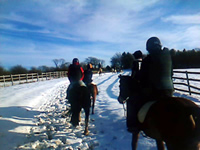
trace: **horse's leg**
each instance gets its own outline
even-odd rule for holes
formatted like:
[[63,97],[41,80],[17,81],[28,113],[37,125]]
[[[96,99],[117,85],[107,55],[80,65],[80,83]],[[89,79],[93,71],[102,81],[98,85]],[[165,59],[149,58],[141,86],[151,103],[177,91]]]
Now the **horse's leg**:
[[79,122],[81,122],[81,110],[78,115],[79,119]]
[[132,133],[132,150],[136,150],[137,148],[138,138],[139,140],[139,133],[141,132],[136,132],[138,133]]
[[96,85],[93,85],[92,89],[93,87],[92,92],[92,114],[94,114],[95,100],[96,102],[97,89]]
[[90,108],[84,108],[85,114],[85,128],[84,135],[88,135],[89,133],[88,127],[89,119]]
[[164,143],[162,140],[156,140],[157,145],[157,149],[160,150],[165,150]]
[[72,111],[71,122],[74,127],[77,127],[75,126],[79,125],[79,117],[80,111],[77,109]]

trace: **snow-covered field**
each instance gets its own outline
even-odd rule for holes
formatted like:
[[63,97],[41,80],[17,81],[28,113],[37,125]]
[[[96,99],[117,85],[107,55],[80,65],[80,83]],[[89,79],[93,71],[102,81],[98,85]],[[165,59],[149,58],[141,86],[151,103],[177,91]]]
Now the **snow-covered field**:
[[[117,99],[119,92],[119,81],[118,74],[107,73],[100,76],[96,74],[93,77],[94,82],[98,85],[99,92],[96,103],[95,110],[95,114],[90,116],[89,129],[91,133],[87,136],[83,136],[84,126],[84,113],[82,113],[82,122],[77,128],[73,128],[69,122],[70,118],[63,118],[62,114],[69,105],[65,98],[66,96],[66,90],[69,84],[69,82],[67,78],[56,79],[52,80],[32,83],[12,86],[10,87],[0,88],[0,150],[19,149],[49,149],[68,150],[66,149],[74,150],[79,149],[84,150],[88,149],[103,150],[131,150],[131,134],[126,129],[126,119],[124,114],[124,110],[122,105],[118,103]],[[141,135],[139,141],[138,150],[157,150],[155,140],[146,138]],[[175,96],[181,96],[189,98],[199,104],[199,96],[190,96],[179,93],[175,93]],[[124,72],[121,74],[129,74],[129,72]]]

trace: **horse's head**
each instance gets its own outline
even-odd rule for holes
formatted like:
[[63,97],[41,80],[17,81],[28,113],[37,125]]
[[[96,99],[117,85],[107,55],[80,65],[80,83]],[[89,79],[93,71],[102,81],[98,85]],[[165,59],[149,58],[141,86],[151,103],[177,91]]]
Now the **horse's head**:
[[122,103],[120,104],[124,103],[124,102],[131,94],[131,88],[132,80],[131,76],[124,76],[120,74],[119,76],[120,80],[119,83],[120,81],[119,89],[120,87],[120,92],[118,98],[119,103]]

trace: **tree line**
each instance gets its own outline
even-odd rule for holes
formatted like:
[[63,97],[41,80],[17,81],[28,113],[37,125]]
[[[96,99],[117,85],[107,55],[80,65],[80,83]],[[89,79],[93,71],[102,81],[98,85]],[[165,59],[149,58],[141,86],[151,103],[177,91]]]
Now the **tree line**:
[[173,49],[171,50],[170,51],[172,57],[173,67],[175,69],[195,68],[200,68],[200,50],[194,50],[196,49],[190,50],[185,50],[185,49],[182,51],[177,50],[177,51]]
[[[12,67],[8,70],[6,69],[2,66],[0,66],[0,75],[19,74],[36,73],[40,74],[44,72],[64,71],[68,71],[68,68],[71,63],[72,62],[66,62],[65,59],[61,58],[63,59],[54,59],[52,60],[55,66],[56,67],[49,67],[44,65],[42,66],[36,67],[32,67],[29,69],[26,68],[21,65],[17,65]],[[98,69],[101,64],[102,68],[105,64],[105,62],[104,60],[93,57],[89,57],[85,59],[85,61],[80,63],[81,67],[82,65],[83,69],[85,69],[87,68],[87,64],[90,63],[93,65],[93,69],[95,70],[99,70]]]
[[[172,49],[171,48],[170,52],[172,60],[173,66],[174,69],[178,69],[195,68],[200,68],[200,52],[199,48],[198,50],[192,49],[194,50],[188,50],[184,49],[183,51]],[[116,53],[111,59],[111,67],[114,68],[128,69],[132,67],[132,64],[134,59],[133,54],[132,54],[129,52],[123,52],[122,54],[120,53]],[[144,53],[143,58],[147,56]]]
[[[112,68],[117,69],[115,70],[127,69],[131,68],[134,58],[132,53],[128,52],[124,52],[121,54],[122,53],[117,53],[110,59],[111,66],[107,65],[105,68],[105,61],[101,59],[99,59],[95,57],[89,57],[85,59],[85,61],[80,63],[83,68],[86,69],[88,63],[92,63],[94,71],[99,69],[99,64],[101,64],[102,68],[106,71],[111,71]],[[200,50],[194,50],[196,49],[190,50],[185,50],[181,51],[179,50],[171,49],[170,52],[172,58],[173,68],[175,69],[196,68],[200,68]],[[55,67],[42,66],[36,67],[31,67],[29,70],[24,67],[20,65],[13,66],[13,67],[8,70],[7,70],[1,66],[0,67],[0,75],[15,74],[37,73],[47,72],[60,71],[67,71],[69,66],[71,63],[70,62],[66,62],[65,59],[54,59],[52,60],[55,65]],[[143,57],[147,56],[146,55],[145,53]]]

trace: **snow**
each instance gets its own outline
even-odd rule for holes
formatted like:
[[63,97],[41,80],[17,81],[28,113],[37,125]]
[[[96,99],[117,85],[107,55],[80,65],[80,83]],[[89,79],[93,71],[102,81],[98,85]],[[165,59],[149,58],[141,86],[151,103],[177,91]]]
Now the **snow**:
[[[88,136],[83,136],[84,128],[84,111],[82,114],[82,120],[79,126],[75,128],[70,124],[70,117],[64,118],[62,116],[63,112],[69,107],[69,104],[65,98],[66,96],[66,90],[69,84],[68,78],[63,78],[26,84],[17,85],[3,88],[0,88],[0,149],[4,150],[11,149],[69,149],[74,150],[79,149],[84,150],[88,149],[103,150],[131,150],[131,141],[132,135],[126,129],[126,118],[124,112],[123,105],[118,103],[117,99],[119,92],[119,78],[117,73],[105,73],[100,76],[96,74],[93,77],[94,82],[98,85],[99,92],[95,106],[95,115],[90,115],[89,130],[90,132]],[[154,140],[145,137],[141,135],[138,144],[138,150],[157,150],[156,145]],[[182,93],[175,93],[175,96],[180,96],[188,98],[199,104],[199,97],[194,95],[190,96]],[[129,74],[129,71],[125,71],[121,74]]]

